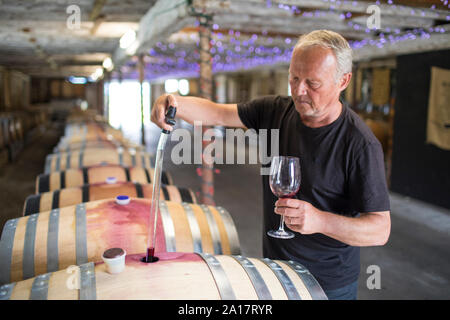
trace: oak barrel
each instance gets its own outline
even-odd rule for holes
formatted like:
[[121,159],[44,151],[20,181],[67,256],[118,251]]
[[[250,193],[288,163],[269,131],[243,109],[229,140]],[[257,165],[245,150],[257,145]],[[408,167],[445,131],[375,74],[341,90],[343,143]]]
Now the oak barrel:
[[107,134],[122,136],[122,132],[118,129],[116,129],[107,124],[103,123],[95,122],[83,122],[79,123],[70,123],[66,124],[65,129],[64,136],[86,135]]
[[101,125],[97,123],[90,123],[88,124],[84,123],[82,124],[67,124],[65,128],[64,137],[62,138],[79,137],[97,137],[105,139],[109,136],[120,139],[123,138],[123,134],[121,130],[112,127],[108,125]]
[[[27,215],[73,205],[80,203],[105,199],[114,198],[120,195],[126,195],[130,197],[145,198],[152,199],[153,184],[143,184],[131,182],[111,183],[87,184],[80,187],[69,188],[28,196],[25,201],[23,214]],[[171,185],[161,185],[160,200],[168,200],[180,203],[184,202],[193,203],[197,203],[196,197],[193,191],[187,188],[183,188]]]
[[8,120],[9,122],[8,118],[1,116],[1,113],[0,115],[0,149],[2,149],[7,146],[8,146],[9,142],[9,132],[8,127],[9,129]]
[[[150,210],[151,200],[131,198],[130,204],[124,205],[117,204],[115,199],[100,200],[57,209],[7,221],[3,230],[0,242],[0,284],[7,283],[66,268],[71,265],[99,261],[104,250],[114,247],[120,247],[130,254],[145,252],[147,245],[149,225],[153,228],[153,216],[150,220]],[[161,201],[157,224],[156,252],[202,252],[214,254],[240,254],[240,248],[238,236],[233,220],[227,211],[220,207]]]
[[53,153],[64,152],[68,152],[72,151],[89,149],[94,148],[102,148],[117,149],[118,147],[127,148],[132,148],[136,150],[143,151],[146,149],[143,146],[135,144],[125,144],[121,142],[105,140],[96,141],[98,140],[88,141],[84,140],[84,141],[67,144],[60,144],[54,148]]
[[84,150],[51,154],[47,155],[45,166],[44,173],[48,173],[73,168],[81,168],[87,166],[117,164],[115,165],[128,166],[136,166],[149,168],[154,167],[154,157],[152,154],[144,152],[120,148],[116,149],[102,149],[93,148]]
[[303,266],[297,262],[265,259],[248,258],[240,256],[215,255],[177,252],[178,253],[162,253],[158,255],[159,261],[152,263],[141,262],[142,255],[127,255],[125,270],[118,274],[108,274],[104,262],[89,263],[19,282],[2,287],[4,299],[19,300],[50,300],[54,299],[69,300],[121,300],[125,299],[168,300],[272,300],[327,300],[326,295],[314,276]]
[[122,137],[113,136],[109,134],[105,135],[87,135],[89,136],[82,135],[78,135],[66,137],[63,136],[60,140],[58,144],[58,146],[67,146],[74,143],[81,143],[85,141],[115,141],[126,144],[130,142],[126,139]]
[[[115,178],[117,182],[128,182],[151,183],[154,176],[154,171],[152,168],[134,167],[125,167],[117,165],[108,165],[104,166],[97,166],[85,167],[77,169],[69,169],[57,172],[46,174],[40,174],[36,180],[36,193],[40,193],[73,187],[80,187],[86,184],[102,183],[111,177]],[[170,174],[162,170],[161,177],[161,181],[163,184],[170,185],[174,183]]]

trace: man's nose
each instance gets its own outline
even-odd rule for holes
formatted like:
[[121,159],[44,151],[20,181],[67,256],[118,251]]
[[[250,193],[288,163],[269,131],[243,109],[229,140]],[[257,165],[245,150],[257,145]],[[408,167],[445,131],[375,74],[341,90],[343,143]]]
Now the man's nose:
[[302,96],[307,94],[306,85],[304,82],[300,82],[300,83],[296,85],[293,89],[294,89],[294,91],[293,93],[297,96]]

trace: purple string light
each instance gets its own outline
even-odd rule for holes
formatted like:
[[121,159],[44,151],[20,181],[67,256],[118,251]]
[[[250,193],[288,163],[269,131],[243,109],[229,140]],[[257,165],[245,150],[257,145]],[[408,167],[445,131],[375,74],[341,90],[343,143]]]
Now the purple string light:
[[[277,37],[278,43],[282,44],[282,48],[278,45],[274,45],[274,39],[270,37],[266,39],[265,45],[255,45],[259,35],[253,34],[242,39],[239,31],[229,29],[228,33],[229,39],[228,44],[223,41],[225,37],[221,32],[214,32],[214,38],[211,42],[211,48],[213,72],[219,72],[243,70],[251,69],[258,66],[290,62],[292,51],[292,39]],[[146,65],[146,79],[155,79],[163,77],[199,77],[199,61],[200,56],[197,50],[179,48],[173,43],[166,44],[158,42],[155,47],[149,50],[149,55],[156,58]],[[399,28],[392,29],[388,28],[383,30],[388,34],[380,33],[378,37],[373,39],[365,39],[358,41],[349,41],[352,48],[356,50],[369,46],[382,48],[387,44],[394,44],[404,41],[414,40],[418,38],[429,39],[432,33],[445,33],[445,29],[440,27],[426,29],[418,28],[402,34]],[[309,18],[325,17],[330,12],[334,13],[335,5],[347,4],[351,1],[330,0],[322,0],[330,3],[328,12],[319,10],[303,12],[296,6],[277,4],[278,9],[290,11],[294,14]],[[346,25],[355,30],[360,30],[369,35],[374,31],[358,23],[349,20]],[[341,20],[351,19],[352,12],[345,12],[338,15]],[[128,74],[132,77],[138,74],[133,70],[135,63],[128,64]],[[420,14],[425,17],[425,11],[411,9],[411,15]],[[392,0],[388,0],[387,4],[393,8],[397,7]],[[268,8],[272,7],[272,1],[267,0],[266,4]],[[213,24],[213,30],[219,30],[219,24]],[[267,36],[267,29],[262,29],[262,35]],[[444,5],[448,5],[448,0],[440,0]],[[357,1],[352,1],[353,7],[358,5]],[[431,9],[436,9],[436,5],[432,5]],[[445,19],[450,21],[450,14]],[[192,39],[196,39],[195,35],[191,35]],[[380,4],[380,0],[375,3]]]

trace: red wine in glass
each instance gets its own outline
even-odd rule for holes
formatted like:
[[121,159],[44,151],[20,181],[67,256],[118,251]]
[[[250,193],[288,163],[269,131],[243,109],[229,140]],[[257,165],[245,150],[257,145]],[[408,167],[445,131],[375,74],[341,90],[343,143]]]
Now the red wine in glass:
[[[298,157],[278,156],[272,159],[269,181],[270,187],[274,195],[279,198],[294,198],[300,187],[301,176],[300,169],[300,162]],[[271,230],[267,232],[268,235],[275,238],[286,239],[290,239],[295,236],[292,232],[284,230],[284,216],[281,214],[280,223],[278,230]]]
[[275,191],[272,189],[273,194],[277,197],[283,199],[287,199],[294,198],[298,190],[287,194],[282,191]]

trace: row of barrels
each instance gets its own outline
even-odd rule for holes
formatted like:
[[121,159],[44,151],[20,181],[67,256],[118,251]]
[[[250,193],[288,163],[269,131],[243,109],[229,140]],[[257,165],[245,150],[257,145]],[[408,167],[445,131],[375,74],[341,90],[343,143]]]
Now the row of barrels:
[[[26,198],[22,217],[10,220],[5,224],[0,243],[0,299],[230,299],[326,299],[324,292],[311,273],[297,262],[242,257],[237,229],[229,212],[224,207],[199,204],[192,189],[174,186],[174,177],[168,172],[163,171],[159,210],[155,216],[150,214],[153,185],[153,156],[142,148],[132,148],[120,133],[104,124],[75,121],[67,125],[65,133],[52,155],[48,155],[44,171],[36,180],[36,193]],[[106,249],[121,248],[126,254],[125,270],[118,274],[109,274],[102,258]],[[155,252],[159,262],[149,263],[143,259],[147,250],[149,232],[156,223]]]
[[24,147],[30,135],[33,135],[35,130],[45,124],[47,120],[47,116],[45,111],[38,109],[28,109],[24,110],[11,112],[4,112],[0,113],[0,167],[8,163],[13,161]]

